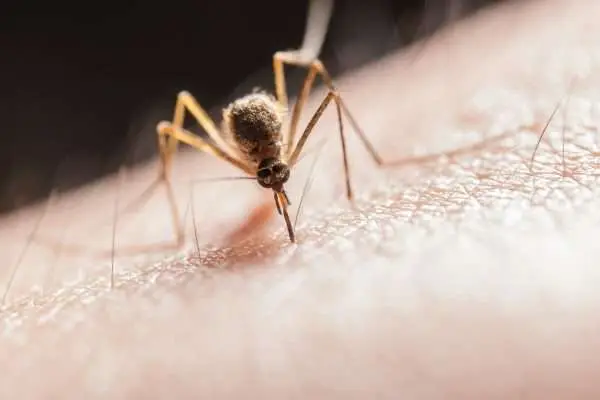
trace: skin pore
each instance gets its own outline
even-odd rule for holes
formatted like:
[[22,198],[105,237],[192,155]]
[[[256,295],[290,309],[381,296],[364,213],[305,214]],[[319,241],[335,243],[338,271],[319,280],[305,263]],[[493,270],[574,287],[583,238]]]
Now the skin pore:
[[[180,212],[186,215],[188,246],[178,252],[161,245],[174,237],[164,188],[160,186],[146,203],[118,216],[116,228],[115,289],[109,289],[115,201],[120,209],[126,207],[156,178],[157,161],[72,193],[54,196],[49,203],[7,216],[0,224],[0,246],[6,265],[2,278],[6,282],[38,217],[43,214],[38,231],[23,257],[1,314],[3,332],[0,359],[6,367],[0,379],[0,398],[291,398],[522,399],[597,398],[600,341],[598,229],[596,162],[600,80],[597,16],[600,4],[552,0],[503,5],[445,30],[416,59],[408,49],[337,80],[343,97],[384,159],[408,159],[404,166],[378,170],[346,123],[352,179],[357,197],[354,207],[346,201],[335,115],[331,108],[307,146],[314,149],[322,138],[331,138],[319,156],[297,228],[298,245],[290,245],[281,217],[272,219],[246,240],[231,239],[248,226],[255,226],[273,206],[271,195],[250,181],[193,184],[193,198],[199,253],[195,249],[190,203],[190,180],[240,174],[222,161],[179,151],[172,176]],[[298,203],[317,150],[312,150],[292,173],[288,191],[294,208]],[[540,132],[557,102],[566,99],[549,128],[532,164],[531,156]],[[308,110],[314,110],[325,92],[316,90]],[[31,285],[41,288],[31,296]]]

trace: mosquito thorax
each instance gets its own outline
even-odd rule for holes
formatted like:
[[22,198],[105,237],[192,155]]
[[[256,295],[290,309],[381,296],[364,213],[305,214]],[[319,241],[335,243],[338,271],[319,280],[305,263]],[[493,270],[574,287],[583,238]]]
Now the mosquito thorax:
[[278,191],[283,191],[283,186],[288,180],[290,176],[290,170],[287,164],[276,158],[267,158],[262,160],[259,164],[257,172],[257,182],[263,187],[272,189]]
[[278,158],[281,151],[281,134],[285,113],[275,98],[263,92],[249,94],[231,103],[224,111],[224,120],[231,139],[235,142],[240,151],[253,162],[257,163],[266,158]]

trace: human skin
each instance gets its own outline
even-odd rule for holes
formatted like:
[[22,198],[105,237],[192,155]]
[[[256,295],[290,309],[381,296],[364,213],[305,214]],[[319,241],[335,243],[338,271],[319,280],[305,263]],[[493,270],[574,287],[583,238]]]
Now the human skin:
[[[1,249],[7,264],[5,280],[40,212],[48,210],[19,267],[1,316],[4,329],[0,355],[4,369],[0,379],[0,398],[218,398],[587,399],[599,398],[600,308],[598,255],[598,183],[595,172],[598,82],[600,75],[597,16],[600,3],[555,0],[503,5],[446,30],[415,59],[413,52],[398,53],[337,80],[342,94],[383,158],[409,160],[397,168],[377,169],[347,125],[352,180],[357,197],[354,207],[344,197],[342,168],[333,109],[319,126],[311,145],[330,134],[331,139],[319,158],[297,227],[298,244],[290,244],[281,218],[270,219],[260,230],[258,224],[275,205],[254,182],[199,183],[193,186],[198,253],[188,211],[186,248],[159,252],[156,242],[172,239],[169,210],[162,187],[147,203],[119,216],[116,228],[115,288],[110,289],[113,206],[125,207],[152,181],[158,169],[156,161],[103,182],[7,217],[0,225]],[[192,152],[179,152],[172,174],[182,213],[190,199],[189,179],[240,175],[224,162]],[[558,112],[533,165],[529,161],[539,133],[553,108],[571,87],[570,102]],[[293,173],[288,191],[296,206],[316,152],[312,151]],[[257,232],[245,240],[231,238],[246,225]],[[149,246],[148,252],[124,253],[130,246]],[[561,119],[565,119],[565,158],[562,154]],[[313,109],[324,93],[317,91],[309,109]],[[37,294],[27,294],[31,285],[43,287]],[[447,157],[410,157],[442,153]]]

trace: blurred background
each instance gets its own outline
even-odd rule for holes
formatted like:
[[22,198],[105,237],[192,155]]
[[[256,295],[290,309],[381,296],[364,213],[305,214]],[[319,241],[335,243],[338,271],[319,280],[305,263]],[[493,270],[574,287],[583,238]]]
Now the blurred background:
[[[123,164],[132,165],[153,157],[157,153],[155,126],[160,119],[170,119],[177,92],[184,89],[192,92],[219,122],[221,108],[233,98],[256,87],[272,90],[271,59],[273,52],[298,47],[303,37],[308,2],[304,0],[239,0],[219,1],[197,0],[193,1],[50,2],[42,3],[13,2],[2,6],[0,14],[0,140],[0,212],[4,213],[44,198],[53,189],[64,191],[115,171]],[[438,29],[500,0],[337,0],[321,57],[335,76],[421,39],[425,39]],[[290,74],[289,88],[292,96],[303,75],[300,69]]]

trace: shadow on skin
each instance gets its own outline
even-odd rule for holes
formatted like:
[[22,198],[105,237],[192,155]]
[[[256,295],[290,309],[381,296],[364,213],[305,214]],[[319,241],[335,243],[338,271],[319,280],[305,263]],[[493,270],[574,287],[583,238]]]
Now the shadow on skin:
[[[600,75],[591,38],[600,36],[591,7],[556,1],[505,6],[453,28],[428,48],[414,65],[410,54],[397,54],[339,81],[343,96],[386,159],[404,155],[412,162],[401,168],[377,169],[352,133],[348,132],[352,179],[358,196],[354,208],[344,200],[341,155],[334,136],[319,159],[297,228],[298,245],[290,245],[281,218],[269,219],[274,206],[252,182],[233,182],[195,187],[194,196],[199,253],[195,249],[191,217],[187,219],[187,245],[181,252],[116,258],[116,290],[108,290],[110,259],[103,264],[83,253],[67,254],[33,243],[19,271],[9,305],[2,311],[5,345],[0,348],[0,356],[11,369],[0,381],[1,398],[34,398],[38,395],[165,398],[204,394],[213,398],[239,398],[241,393],[259,398],[397,398],[399,392],[407,398],[598,398],[600,387],[596,382],[599,319],[597,247],[588,237],[597,237],[597,160],[598,94],[589,89],[600,86]],[[99,229],[96,221],[111,221],[117,178],[59,198],[43,221],[40,234],[111,250],[112,225]],[[158,192],[140,209],[118,220],[117,248],[169,239],[173,234],[164,194]],[[233,176],[233,169],[217,160],[185,152],[176,158],[176,195],[182,211],[190,200],[188,180],[206,176]],[[558,112],[532,166],[529,162],[540,129],[574,75],[579,76],[566,119],[564,164],[571,174],[563,174],[562,113]],[[42,206],[5,219],[0,226],[1,248],[14,260],[19,248],[14,241],[27,235]],[[132,171],[121,192],[123,205],[138,195],[156,175],[156,163]],[[311,162],[302,163],[290,181],[290,198],[299,199]],[[48,282],[48,263],[54,263],[54,289],[18,300],[33,283]],[[336,135],[333,111],[319,128],[322,134]],[[37,373],[43,378],[36,387],[23,383]],[[265,228],[244,238],[258,222]],[[62,280],[75,277],[75,282],[65,286]]]

